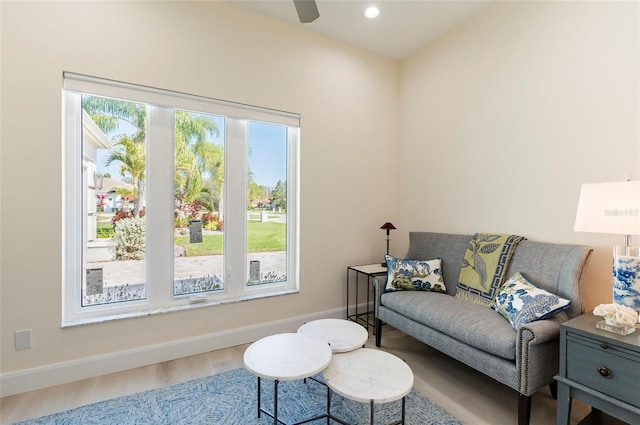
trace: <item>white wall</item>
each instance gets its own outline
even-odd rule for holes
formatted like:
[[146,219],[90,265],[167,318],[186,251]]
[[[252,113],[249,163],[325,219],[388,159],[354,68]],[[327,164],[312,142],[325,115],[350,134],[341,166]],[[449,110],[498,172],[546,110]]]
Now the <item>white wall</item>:
[[510,232],[523,235],[532,240],[586,244],[597,248],[586,271],[585,302],[588,308],[611,301],[611,244],[623,244],[623,236],[575,233],[573,227],[580,184],[624,180],[626,172],[631,172],[635,180],[640,179],[640,131],[639,2],[498,2],[400,63],[400,197],[402,206],[399,222],[404,229],[464,233],[485,232]]
[[[345,304],[346,265],[381,260],[385,247],[381,224],[393,218],[394,205],[374,202],[394,187],[394,177],[381,172],[397,138],[397,63],[255,14],[244,9],[221,2],[1,2],[2,70],[2,152],[1,374],[65,362],[225,332],[343,308]],[[301,113],[301,254],[300,293],[291,295],[61,330],[62,200],[61,72],[68,71],[288,111]],[[14,330],[33,329],[33,349],[14,351]]]

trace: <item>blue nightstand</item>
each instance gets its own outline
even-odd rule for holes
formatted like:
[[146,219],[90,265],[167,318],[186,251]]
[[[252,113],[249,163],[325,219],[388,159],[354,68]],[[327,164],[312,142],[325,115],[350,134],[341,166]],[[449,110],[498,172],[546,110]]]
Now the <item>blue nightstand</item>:
[[566,425],[570,424],[571,402],[572,398],[577,398],[592,406],[592,412],[580,424],[605,423],[620,423],[616,418],[631,424],[640,424],[640,329],[630,335],[622,336],[596,328],[596,323],[603,319],[589,312],[562,324],[560,334],[560,371],[556,378],[558,385],[557,425]]

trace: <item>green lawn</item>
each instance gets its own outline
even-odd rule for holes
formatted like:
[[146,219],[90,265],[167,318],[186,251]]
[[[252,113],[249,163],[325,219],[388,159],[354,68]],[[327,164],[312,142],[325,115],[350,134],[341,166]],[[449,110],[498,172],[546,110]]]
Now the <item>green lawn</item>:
[[109,220],[110,221],[97,221],[96,233],[98,238],[109,238],[114,237],[113,223]]
[[[247,223],[248,241],[248,252],[265,252],[284,251],[286,248],[286,226],[284,223],[266,222],[254,222],[250,221]],[[189,243],[189,236],[176,236],[174,239],[175,244],[185,247],[188,256],[214,255],[223,253],[223,238],[221,234],[208,235],[204,234],[202,243]]]
[[97,228],[101,228],[113,230],[113,224],[110,220],[109,222],[103,221],[99,221],[101,222],[97,222]]

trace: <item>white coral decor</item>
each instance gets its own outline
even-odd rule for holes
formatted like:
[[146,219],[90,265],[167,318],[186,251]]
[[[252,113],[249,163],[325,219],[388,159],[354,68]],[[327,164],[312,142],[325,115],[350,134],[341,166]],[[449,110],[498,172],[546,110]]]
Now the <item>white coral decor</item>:
[[600,304],[593,310],[593,314],[599,316],[603,316],[607,325],[618,327],[622,327],[626,326],[633,327],[638,320],[638,313],[630,307],[618,304]]

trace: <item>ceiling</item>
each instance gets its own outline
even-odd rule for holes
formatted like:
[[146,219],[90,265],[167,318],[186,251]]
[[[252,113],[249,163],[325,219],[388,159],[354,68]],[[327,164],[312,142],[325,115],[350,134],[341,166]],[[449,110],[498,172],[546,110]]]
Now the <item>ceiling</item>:
[[[312,23],[300,24],[292,0],[226,0],[229,2],[274,18],[355,46],[394,60],[402,60],[439,36],[489,5],[493,0],[320,0],[316,1],[320,17]],[[364,18],[364,9],[370,5],[377,5],[381,14],[375,19]]]

